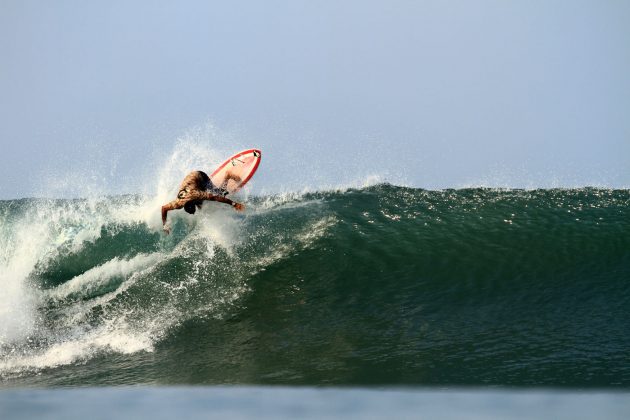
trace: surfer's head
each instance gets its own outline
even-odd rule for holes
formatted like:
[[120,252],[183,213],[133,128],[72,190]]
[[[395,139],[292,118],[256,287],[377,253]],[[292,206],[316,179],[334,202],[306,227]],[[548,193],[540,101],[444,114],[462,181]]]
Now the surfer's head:
[[184,204],[184,209],[187,213],[192,214],[194,214],[196,210],[196,207],[194,202],[193,201],[189,201]]

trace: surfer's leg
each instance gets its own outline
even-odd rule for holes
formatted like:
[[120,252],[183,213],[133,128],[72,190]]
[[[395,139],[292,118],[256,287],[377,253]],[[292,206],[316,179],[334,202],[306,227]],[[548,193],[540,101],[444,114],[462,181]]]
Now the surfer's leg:
[[241,177],[233,173],[232,171],[228,170],[226,174],[226,180],[234,180],[235,182],[239,182],[241,181]]
[[229,170],[227,171],[226,172],[225,177],[220,187],[221,189],[226,190],[227,190],[227,186],[229,181],[232,180],[237,184],[241,181],[241,177],[240,177]]

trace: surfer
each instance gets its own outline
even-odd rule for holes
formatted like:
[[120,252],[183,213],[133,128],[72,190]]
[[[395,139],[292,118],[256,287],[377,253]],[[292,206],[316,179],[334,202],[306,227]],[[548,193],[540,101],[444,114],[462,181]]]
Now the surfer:
[[185,177],[180,185],[178,194],[176,199],[167,204],[163,205],[161,209],[163,228],[166,233],[170,233],[170,227],[166,225],[168,211],[184,208],[184,210],[190,214],[194,214],[196,209],[200,209],[204,200],[215,201],[228,204],[235,208],[235,210],[240,211],[244,210],[244,205],[233,201],[225,197],[228,192],[226,189],[228,181],[233,180],[238,183],[242,179],[229,171],[225,174],[225,179],[220,187],[215,186],[207,174],[201,171],[193,171]]

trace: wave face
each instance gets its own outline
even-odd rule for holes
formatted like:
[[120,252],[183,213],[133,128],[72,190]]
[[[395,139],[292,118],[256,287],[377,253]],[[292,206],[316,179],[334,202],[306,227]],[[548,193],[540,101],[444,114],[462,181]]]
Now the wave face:
[[359,189],[249,198],[247,212],[239,215],[226,206],[208,202],[196,216],[172,212],[173,234],[161,234],[157,201],[135,195],[93,200],[54,200],[26,199],[0,202],[0,347],[0,377],[5,386],[166,383],[354,384],[529,385],[628,388],[630,384],[630,190],[577,189],[571,190],[500,190],[478,189],[431,191],[383,185]]

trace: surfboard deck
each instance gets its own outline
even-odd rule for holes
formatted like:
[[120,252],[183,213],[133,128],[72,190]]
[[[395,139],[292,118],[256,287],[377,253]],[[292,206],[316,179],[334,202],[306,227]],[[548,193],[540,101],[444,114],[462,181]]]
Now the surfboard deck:
[[[222,163],[210,176],[212,183],[217,187],[223,188],[230,194],[234,194],[246,185],[257,170],[261,160],[261,151],[257,149],[248,149],[232,156]],[[225,182],[228,173],[239,178],[241,180],[236,182],[233,178]]]

